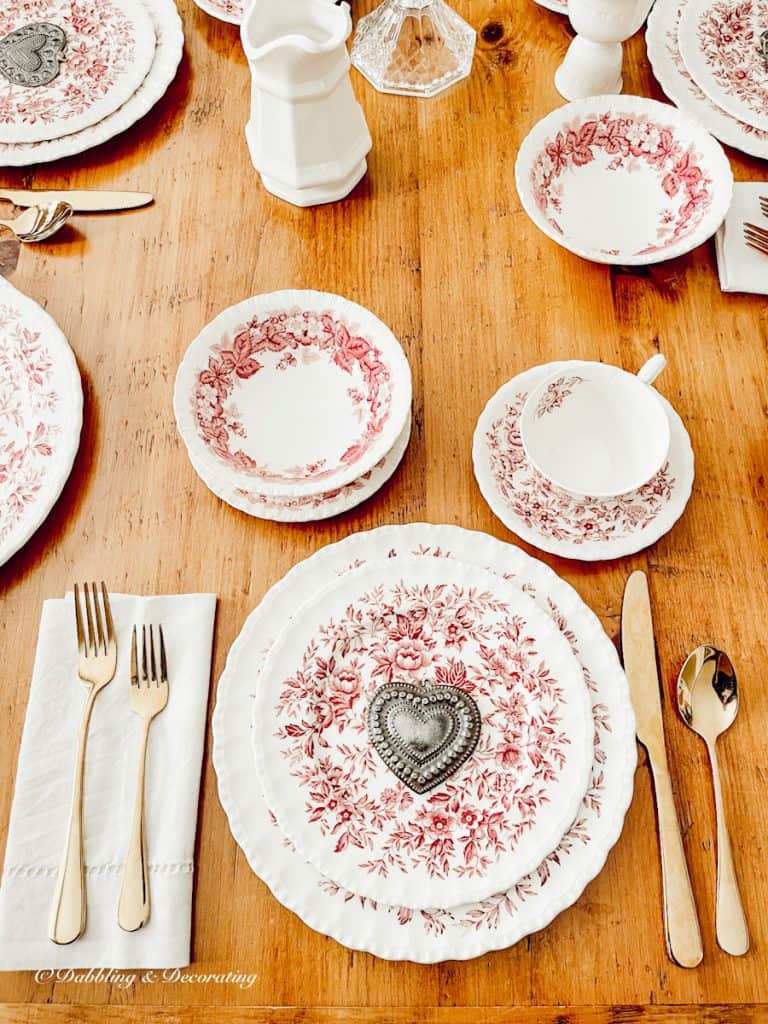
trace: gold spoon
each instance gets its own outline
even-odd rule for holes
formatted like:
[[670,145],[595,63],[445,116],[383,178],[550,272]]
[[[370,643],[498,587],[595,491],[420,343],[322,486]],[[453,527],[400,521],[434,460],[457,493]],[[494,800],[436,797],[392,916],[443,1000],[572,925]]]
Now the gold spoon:
[[0,226],[10,228],[21,242],[30,243],[41,241],[48,238],[58,231],[69,219],[73,213],[73,209],[71,205],[65,202],[57,202],[36,206],[32,206],[23,211],[20,215],[11,220],[0,220]]
[[712,769],[717,823],[717,864],[716,931],[718,943],[723,950],[734,956],[746,954],[749,947],[749,935],[735,871],[725,814],[716,749],[716,740],[734,721],[738,712],[739,700],[736,673],[727,655],[711,645],[701,645],[689,655],[679,675],[677,687],[678,708],[683,721],[706,742]]

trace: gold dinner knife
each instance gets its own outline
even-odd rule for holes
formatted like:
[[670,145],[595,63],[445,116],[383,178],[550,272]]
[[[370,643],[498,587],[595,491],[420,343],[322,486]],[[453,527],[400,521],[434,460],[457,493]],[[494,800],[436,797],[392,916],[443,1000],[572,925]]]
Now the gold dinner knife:
[[63,201],[71,205],[76,212],[107,212],[139,208],[153,202],[153,197],[150,193],[118,191],[71,189],[44,190],[4,189],[0,188],[0,200],[6,200],[18,206],[28,206]]
[[646,749],[652,773],[656,802],[661,859],[665,932],[669,956],[680,966],[690,968],[697,966],[703,958],[703,946],[670,778],[665,745],[661,698],[648,585],[645,573],[637,570],[629,578],[626,585],[622,610],[621,639],[624,664],[636,718],[637,739]]

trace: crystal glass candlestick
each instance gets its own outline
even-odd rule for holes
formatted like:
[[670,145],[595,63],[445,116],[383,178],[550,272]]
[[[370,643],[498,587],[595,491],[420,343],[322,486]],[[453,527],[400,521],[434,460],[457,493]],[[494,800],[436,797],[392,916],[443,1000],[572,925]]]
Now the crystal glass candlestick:
[[385,0],[374,12],[359,20],[351,52],[352,63],[379,91],[416,96],[433,96],[470,74],[476,38],[476,32],[442,0]]

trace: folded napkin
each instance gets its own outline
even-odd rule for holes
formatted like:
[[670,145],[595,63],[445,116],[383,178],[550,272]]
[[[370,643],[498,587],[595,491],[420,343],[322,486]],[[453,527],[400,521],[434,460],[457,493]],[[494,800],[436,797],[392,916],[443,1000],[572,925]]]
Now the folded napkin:
[[747,222],[768,228],[768,219],[761,214],[759,196],[768,196],[768,182],[735,183],[732,202],[725,220],[715,236],[717,263],[722,291],[768,294],[768,257],[749,247],[744,238],[744,226]]
[[[88,736],[84,800],[84,834],[88,922],[83,937],[62,947],[48,940],[51,906],[66,840],[79,723],[88,690],[78,681],[73,598],[45,601],[18,763],[0,898],[0,970],[79,968],[161,968],[189,964],[195,832],[209,687],[215,596],[205,594],[149,597],[110,595],[118,643],[118,666],[114,680],[96,697]],[[153,721],[149,735],[145,805],[150,868],[151,912],[149,923],[135,933],[124,932],[117,923],[117,905],[129,835],[138,766],[140,720],[129,708],[130,632],[133,624],[162,624],[167,651],[169,698],[166,709]]]

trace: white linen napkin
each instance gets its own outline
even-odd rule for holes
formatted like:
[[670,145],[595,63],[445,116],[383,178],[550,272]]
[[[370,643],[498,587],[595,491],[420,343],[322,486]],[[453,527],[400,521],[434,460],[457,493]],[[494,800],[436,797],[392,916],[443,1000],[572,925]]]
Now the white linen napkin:
[[727,292],[745,292],[759,294],[768,294],[768,257],[749,247],[744,238],[744,223],[750,223],[768,228],[768,219],[761,214],[759,196],[768,196],[768,182],[735,183],[732,202],[725,220],[715,236],[716,253],[721,289]]
[[[84,833],[88,922],[84,935],[69,945],[59,946],[48,940],[51,905],[66,839],[79,724],[87,692],[78,679],[72,594],[44,602],[33,674],[19,757],[0,896],[0,970],[75,968],[178,968],[189,964],[196,820],[207,710],[216,597],[208,594],[147,597],[110,595],[118,642],[118,666],[114,680],[96,697],[88,736],[84,799]],[[124,932],[117,923],[117,906],[134,802],[141,720],[131,712],[129,700],[130,635],[133,624],[162,624],[167,652],[169,695],[167,707],[151,724],[148,747],[145,803],[152,911],[147,925],[133,933]]]

